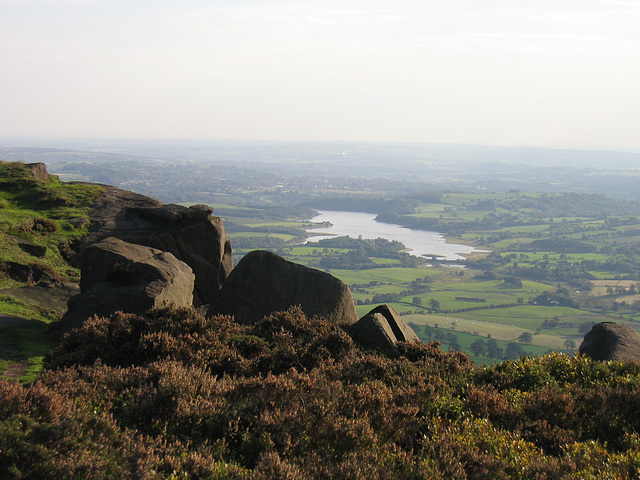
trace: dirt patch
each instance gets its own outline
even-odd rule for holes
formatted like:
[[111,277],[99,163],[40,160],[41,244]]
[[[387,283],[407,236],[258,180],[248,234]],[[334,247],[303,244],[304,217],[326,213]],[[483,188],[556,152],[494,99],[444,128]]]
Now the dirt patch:
[[17,362],[13,363],[9,363],[6,368],[5,372],[2,375],[3,378],[17,379],[23,376],[29,366],[27,362]]

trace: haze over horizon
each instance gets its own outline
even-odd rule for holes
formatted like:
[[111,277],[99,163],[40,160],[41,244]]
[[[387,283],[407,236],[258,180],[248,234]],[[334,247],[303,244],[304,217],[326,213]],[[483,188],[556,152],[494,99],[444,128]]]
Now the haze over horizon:
[[446,2],[407,0],[296,2],[215,1],[27,0],[0,0],[0,137],[212,139],[396,142],[490,145],[640,151],[640,104],[637,100],[640,71],[640,2],[625,0],[541,0],[528,5],[500,0],[451,0]]

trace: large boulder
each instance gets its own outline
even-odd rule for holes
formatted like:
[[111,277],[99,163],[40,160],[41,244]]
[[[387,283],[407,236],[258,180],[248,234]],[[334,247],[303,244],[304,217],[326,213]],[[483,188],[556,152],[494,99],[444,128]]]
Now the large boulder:
[[288,261],[272,252],[264,251],[253,251],[244,256],[228,277],[219,294],[207,310],[207,315],[224,314],[233,315],[238,323],[255,323],[271,313],[286,310],[292,306],[299,306],[308,317],[318,316],[333,322],[351,324],[358,320],[352,296],[347,284],[327,273]]
[[118,311],[130,313],[143,313],[150,308],[166,304],[174,304],[178,306],[191,306],[193,301],[193,289],[195,277],[190,267],[170,253],[140,245],[128,243],[116,238],[111,237],[87,247],[84,254],[80,288],[82,293],[69,301],[69,309],[62,320],[63,328],[67,330],[81,326],[86,319],[93,315],[106,316]]
[[147,246],[171,253],[177,258],[190,266],[196,278],[193,293],[195,306],[210,303],[217,294],[233,267],[231,245],[221,219],[211,216],[213,209],[204,205],[196,205],[189,208],[177,205],[165,205],[159,201],[142,195],[108,186],[105,191],[97,200],[90,216],[91,230],[86,243],[98,241],[107,237],[115,237],[128,242]]
[[418,337],[414,331],[393,308],[387,305],[380,305],[372,310],[357,322],[348,328],[348,332],[357,344],[362,346],[381,350],[392,357],[398,357],[400,353],[396,346],[397,342],[410,342],[414,343],[420,341]]
[[590,357],[595,360],[623,360],[640,362],[640,335],[629,326],[612,322],[603,322],[595,325],[592,328],[585,336],[583,341],[579,348],[579,353]]

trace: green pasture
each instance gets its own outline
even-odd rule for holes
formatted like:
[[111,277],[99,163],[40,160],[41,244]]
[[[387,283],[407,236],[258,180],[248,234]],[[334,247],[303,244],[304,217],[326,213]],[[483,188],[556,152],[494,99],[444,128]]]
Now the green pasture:
[[502,280],[479,280],[475,281],[465,281],[450,283],[446,283],[440,282],[433,286],[433,291],[456,291],[462,293],[492,292],[501,294],[505,293],[516,294],[520,295],[540,292],[552,289],[552,287],[546,284],[530,281],[522,281],[522,288],[516,288],[504,283]]
[[229,238],[233,241],[234,238],[238,238],[242,237],[247,238],[277,238],[281,239],[286,242],[295,240],[297,237],[293,235],[281,233],[269,233],[257,232],[246,231],[242,232],[234,232],[229,234]]
[[[525,225],[519,226],[503,227],[500,231],[510,232],[512,234],[521,234],[523,235],[542,232],[548,230],[549,226],[548,224],[541,224],[539,225]],[[525,237],[529,240],[533,240],[530,237]]]
[[600,270],[595,270],[589,272],[595,279],[600,280],[611,280],[623,278],[627,276],[626,274],[619,272]]
[[[449,193],[442,196],[443,203],[447,203],[452,205],[463,206],[476,203],[477,201],[484,200],[499,201],[516,198],[520,194],[508,193]],[[539,195],[535,193],[527,193],[528,196],[533,198]]]
[[435,204],[432,203],[428,204],[424,204],[419,206],[415,208],[417,214],[437,214],[444,213],[444,209],[449,205],[441,204],[442,203]]
[[366,284],[374,281],[386,284],[393,284],[393,285],[410,283],[416,280],[424,279],[425,276],[431,276],[440,273],[438,269],[432,268],[415,268],[391,267],[389,268],[382,268],[362,270],[358,271],[338,269],[331,269],[329,272],[349,285],[356,284]]
[[456,333],[465,333],[476,338],[493,338],[507,342],[515,342],[523,332],[532,333],[533,339],[531,345],[525,345],[525,350],[536,346],[544,350],[551,349],[561,352],[565,350],[564,341],[571,338],[578,346],[582,337],[569,332],[565,335],[543,331],[536,335],[536,328],[532,328],[519,324],[509,325],[479,318],[465,318],[457,314],[453,315],[437,314],[413,314],[403,316],[403,320],[419,325],[428,325],[434,327],[443,328]]
[[396,259],[382,258],[373,258],[372,261],[376,264],[385,265],[400,264],[400,260]]
[[293,235],[281,233],[273,233],[268,235],[269,238],[277,238],[281,239],[286,242],[295,240],[297,237]]
[[[605,262],[611,257],[607,255],[599,253],[573,253],[565,254],[541,251],[535,252],[526,252],[514,251],[509,253],[514,253],[518,254],[518,257],[514,258],[514,261],[523,264],[546,261],[553,263],[561,261],[568,261],[574,263],[579,263],[585,260],[594,260],[600,262]],[[521,254],[525,256],[521,260],[520,256]]]
[[[496,305],[496,306],[516,303],[516,298],[506,295],[499,295],[492,293],[483,293],[478,295],[474,295],[474,297],[485,299],[485,302],[475,302],[464,300],[456,300],[456,297],[465,296],[459,291],[432,291],[434,292],[419,295],[422,300],[423,305],[428,306],[431,298],[436,299],[440,304],[440,310],[454,310],[481,307],[487,307],[490,305]],[[414,296],[411,296],[406,299],[409,300]]]
[[[214,208],[214,214],[217,208],[218,209],[233,210],[240,211],[249,211],[254,209],[235,205],[220,203],[211,203],[207,205],[213,208]],[[188,206],[193,205],[192,203],[183,203],[183,205]]]
[[640,236],[635,235],[637,236],[621,236],[616,238],[617,243],[620,244],[635,244],[640,243]]
[[544,320],[550,320],[558,317],[561,322],[566,321],[577,323],[581,323],[587,321],[594,321],[594,318],[600,318],[591,313],[567,307],[551,306],[523,305],[512,307],[487,309],[456,313],[455,315],[461,318],[488,322],[525,328],[532,330],[540,329]]
[[[250,226],[255,227],[279,227],[300,228],[304,229],[309,228],[321,228],[325,226],[318,223],[306,221],[300,221],[280,220],[278,221],[270,221],[266,222],[262,221],[257,221],[250,223]],[[249,224],[249,219],[242,218],[241,223]]]
[[260,232],[242,231],[244,232],[233,232],[228,234],[229,238],[233,241],[233,239],[238,237],[251,238],[258,238],[262,237],[266,238],[272,235],[272,234]]
[[[491,243],[491,248],[497,249],[506,250],[510,253],[509,249],[512,245],[520,243],[524,244],[528,244],[535,240],[534,238],[526,237],[517,237],[513,238],[509,238]],[[519,250],[514,250],[515,252]]]
[[406,285],[396,284],[380,284],[370,287],[366,287],[366,290],[374,294],[378,293],[382,294],[389,293],[400,293],[406,289]]
[[[450,343],[447,342],[443,334],[450,333],[455,335],[462,351],[468,355],[473,362],[484,364],[493,364],[503,360],[484,356],[478,356],[473,353],[471,349],[471,344],[481,338],[486,340],[486,337],[458,331],[453,331],[440,328],[435,331],[433,336],[427,335],[423,325],[414,324],[416,333],[423,342],[437,341],[441,342],[441,348],[446,351],[449,350]],[[545,354],[550,349],[544,346],[521,344],[525,354],[536,356]],[[504,352],[510,342],[505,340],[496,339],[499,346]]]
[[[433,298],[439,302],[442,310],[452,310],[472,308],[494,305],[500,305],[516,303],[520,297],[525,300],[542,292],[550,290],[554,287],[540,283],[528,281],[523,281],[523,288],[514,288],[501,281],[484,281],[445,283],[436,281],[430,285],[432,291],[427,293],[407,296],[404,300],[410,302],[414,296],[421,297],[423,307],[429,305],[429,300]],[[472,298],[485,299],[484,303],[468,300]],[[465,297],[465,300],[456,299],[456,297]]]
[[[385,304],[390,306],[400,314],[405,319],[410,317],[417,311],[426,311],[426,307],[420,307],[409,303],[401,302],[390,302]],[[359,318],[360,318],[368,313],[380,304],[371,304],[369,305],[356,305],[356,311]]]
[[[302,246],[288,247],[287,246],[286,251],[292,255],[303,256],[317,257],[324,254],[325,247],[321,247],[313,244],[306,244]],[[349,251],[349,249],[343,248],[327,248],[326,254],[336,255],[345,253]]]

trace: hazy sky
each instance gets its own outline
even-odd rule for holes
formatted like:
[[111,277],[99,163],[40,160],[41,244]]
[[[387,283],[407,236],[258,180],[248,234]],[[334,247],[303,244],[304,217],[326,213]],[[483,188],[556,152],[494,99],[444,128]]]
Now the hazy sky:
[[640,0],[477,0],[257,1],[137,0],[0,0],[0,136],[65,136],[228,139],[396,141],[593,148],[640,149]]

